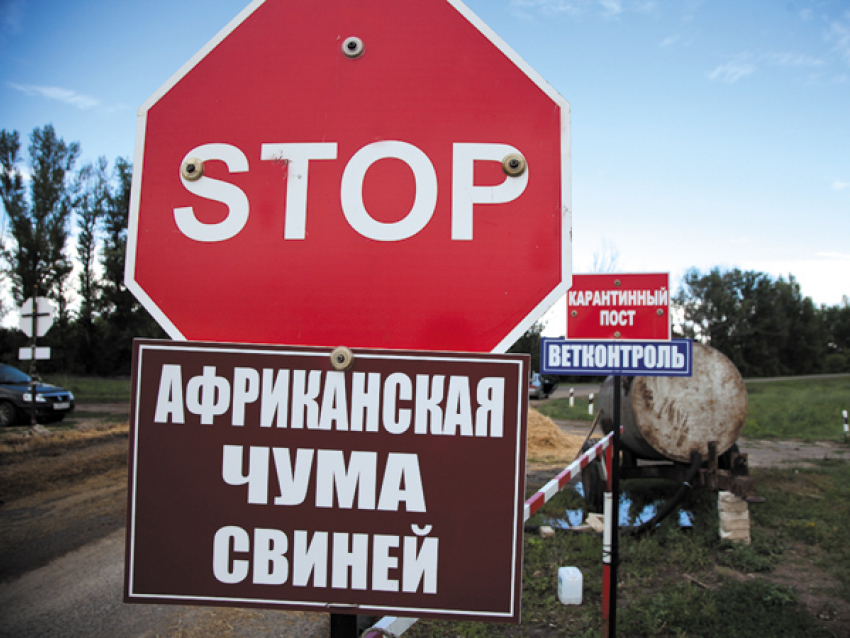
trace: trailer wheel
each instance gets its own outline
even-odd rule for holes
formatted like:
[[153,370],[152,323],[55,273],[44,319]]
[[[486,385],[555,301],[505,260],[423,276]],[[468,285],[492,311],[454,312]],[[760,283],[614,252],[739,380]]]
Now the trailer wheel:
[[[586,504],[589,512],[597,513],[601,513],[603,509],[603,501],[606,484],[604,475],[603,462],[600,458],[596,458],[582,469],[581,478]],[[582,455],[599,442],[599,438],[589,440],[582,446],[581,451]]]

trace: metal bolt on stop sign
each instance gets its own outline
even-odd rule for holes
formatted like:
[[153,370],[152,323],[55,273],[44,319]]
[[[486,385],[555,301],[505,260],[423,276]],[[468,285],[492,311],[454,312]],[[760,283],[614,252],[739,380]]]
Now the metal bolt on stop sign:
[[331,363],[335,370],[340,371],[345,371],[351,368],[354,362],[354,356],[352,351],[348,348],[344,346],[339,346],[332,351],[330,357]]
[[345,56],[352,59],[362,56],[365,50],[364,43],[360,38],[352,36],[345,39],[342,46],[342,51]]
[[511,153],[506,155],[502,161],[502,167],[504,172],[508,175],[514,177],[522,175],[525,171],[527,167],[527,162],[523,156],[517,153]]
[[204,165],[203,161],[197,158],[189,158],[181,165],[181,176],[188,181],[197,181],[203,176],[204,170]]

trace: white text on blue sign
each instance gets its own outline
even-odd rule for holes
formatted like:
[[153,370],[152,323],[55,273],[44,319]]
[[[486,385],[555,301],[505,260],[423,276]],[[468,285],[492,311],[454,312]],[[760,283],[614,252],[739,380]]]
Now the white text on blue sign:
[[692,341],[687,339],[678,339],[663,343],[632,341],[615,342],[607,341],[591,342],[585,341],[581,342],[544,338],[541,347],[541,370],[543,374],[604,376],[611,375],[644,376],[692,376]]

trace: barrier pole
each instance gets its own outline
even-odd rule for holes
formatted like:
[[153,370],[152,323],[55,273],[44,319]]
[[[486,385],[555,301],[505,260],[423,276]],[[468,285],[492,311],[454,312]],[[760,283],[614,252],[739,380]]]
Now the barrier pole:
[[602,590],[602,631],[601,635],[605,638],[609,635],[610,613],[610,594],[611,572],[611,514],[613,501],[611,491],[604,492],[603,509],[604,524],[603,533],[603,545],[602,549],[603,557]]
[[618,564],[619,560],[619,496],[621,413],[621,375],[613,375],[614,384],[613,417],[613,435],[611,441],[611,497],[612,503],[610,521],[606,526],[606,530],[610,525],[611,535],[610,556],[609,609],[608,638],[616,638],[617,596]]
[[603,519],[604,523],[603,538],[603,570],[602,593],[602,636],[607,638],[609,629],[610,595],[611,537],[611,529],[610,522],[612,514],[612,473],[613,451],[612,445],[608,445],[605,450],[604,466],[606,471],[606,490],[603,497]]

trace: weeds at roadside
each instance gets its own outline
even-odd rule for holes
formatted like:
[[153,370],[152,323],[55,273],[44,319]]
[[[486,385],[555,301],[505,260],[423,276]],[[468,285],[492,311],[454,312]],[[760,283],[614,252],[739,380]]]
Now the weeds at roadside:
[[533,406],[539,412],[552,419],[592,422],[596,415],[589,412],[587,399],[579,398],[575,399],[573,407],[569,407],[569,398],[558,398]]
[[850,409],[850,376],[835,378],[817,378],[797,380],[756,382],[747,382],[748,400],[748,415],[742,436],[753,438],[794,438],[808,441],[823,440],[844,441],[841,419],[841,411]]
[[788,544],[795,542],[818,551],[820,565],[841,583],[840,596],[850,603],[850,530],[847,525],[850,515],[850,464],[836,460],[823,460],[810,467],[788,470],[764,469],[753,473],[759,481],[760,493],[767,499],[764,504],[751,508],[751,516],[757,527],[774,535],[776,542]]
[[[840,545],[850,546],[844,531],[835,529],[837,520],[849,520],[850,463],[826,461],[809,470],[758,470],[753,472],[768,503],[750,506],[752,543],[748,546],[719,540],[716,495],[696,489],[682,506],[693,512],[693,527],[681,529],[674,514],[649,533],[640,537],[620,536],[618,631],[623,636],[717,636],[810,638],[843,635],[831,623],[850,600],[850,550],[843,550]],[[525,534],[524,583],[521,626],[421,620],[404,635],[414,638],[437,637],[599,636],[602,592],[601,536],[594,534],[559,531],[553,539],[543,539],[531,531]],[[772,573],[789,558],[788,549],[801,544],[812,549],[811,557],[829,557],[816,566],[826,570],[843,584],[839,591],[822,591],[820,611],[809,613],[795,588],[769,580]],[[557,568],[568,565],[577,566],[583,574],[583,603],[579,606],[563,606],[557,599]],[[528,523],[533,526],[564,517],[564,511],[584,508],[584,500],[573,490],[567,488],[545,505]],[[656,481],[623,481],[623,488],[636,503],[647,504],[671,492],[671,485]]]
[[721,542],[717,557],[718,564],[746,574],[767,573],[772,572],[788,545],[775,536],[756,528],[751,530],[752,541],[750,545],[734,543],[725,541]]
[[618,630],[625,635],[654,636],[660,635],[691,636],[734,636],[740,638],[763,638],[767,636],[779,636],[807,638],[827,637],[833,634],[815,623],[800,604],[793,588],[774,584],[760,579],[744,582],[728,581],[713,589],[700,588],[690,583],[667,584],[653,596],[638,605],[630,605],[622,615],[622,622],[618,623]]
[[73,393],[77,404],[94,403],[129,403],[130,397],[130,379],[116,379],[96,377],[86,377],[63,374],[53,374],[44,380],[69,390]]

